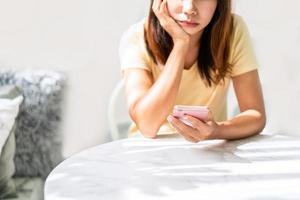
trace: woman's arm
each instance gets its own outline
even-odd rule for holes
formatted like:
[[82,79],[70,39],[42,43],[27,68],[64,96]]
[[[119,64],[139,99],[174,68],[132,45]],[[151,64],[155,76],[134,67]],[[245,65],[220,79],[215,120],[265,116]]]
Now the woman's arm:
[[175,129],[187,140],[194,143],[198,142],[202,140],[211,139],[226,139],[228,140],[239,139],[251,136],[257,134],[262,131],[265,125],[266,121],[266,117],[265,113],[263,97],[259,78],[257,70],[254,70],[241,75],[239,75],[233,78],[233,83],[235,91],[238,101],[241,113],[236,116],[232,119],[226,121],[220,122],[215,122],[212,118],[207,122],[203,122],[191,116],[186,115],[185,119],[191,121],[192,127],[185,124],[178,119],[172,116],[169,116],[168,119]]
[[218,129],[215,137],[222,139],[236,139],[243,138],[257,134],[262,131],[265,126],[266,119],[263,96],[260,82],[259,77],[257,70],[254,70],[238,76],[232,78],[235,92],[238,102],[241,113],[236,116],[230,120],[218,123]]
[[180,83],[183,69],[186,52],[188,47],[188,43],[181,43],[175,43],[174,47],[169,56],[161,74],[157,81],[153,85],[152,75],[150,72],[140,69],[133,69],[125,70],[125,83],[127,100],[129,107],[129,112],[133,120],[142,134],[148,137],[154,138],[161,125],[165,120],[172,109],[176,98]]
[[167,0],[154,0],[152,8],[161,25],[170,35],[173,41],[173,48],[159,77],[154,84],[150,73],[145,70],[126,70],[125,75],[126,95],[128,99],[129,111],[131,117],[143,135],[153,138],[156,136],[157,132],[162,124],[163,123],[173,107],[178,91],[184,66],[186,55],[189,47],[190,37],[169,15],[167,7]]

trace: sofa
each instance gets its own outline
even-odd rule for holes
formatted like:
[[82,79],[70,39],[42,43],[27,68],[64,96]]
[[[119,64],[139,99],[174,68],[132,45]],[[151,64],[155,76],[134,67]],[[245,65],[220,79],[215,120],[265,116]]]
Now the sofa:
[[0,140],[0,169],[0,199],[19,200],[38,200],[43,199],[43,192],[44,182],[47,176],[56,165],[63,160],[62,153],[61,125],[62,121],[64,92],[66,79],[64,74],[60,72],[49,70],[36,70],[28,69],[22,70],[0,69]]

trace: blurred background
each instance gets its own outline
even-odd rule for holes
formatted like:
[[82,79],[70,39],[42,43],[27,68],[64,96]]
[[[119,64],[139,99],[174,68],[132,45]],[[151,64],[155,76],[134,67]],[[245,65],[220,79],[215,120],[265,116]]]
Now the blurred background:
[[[0,65],[18,69],[52,69],[61,71],[67,74],[67,80],[64,107],[63,125],[61,129],[63,144],[63,156],[67,157],[85,148],[111,141],[107,116],[107,110],[111,93],[113,89],[121,77],[119,64],[118,47],[121,35],[130,25],[138,21],[148,13],[149,0],[110,1],[98,0],[30,0],[23,1],[13,0],[0,0]],[[283,134],[300,135],[300,109],[298,103],[300,96],[300,82],[298,78],[300,70],[300,12],[298,12],[300,1],[296,0],[236,0],[234,4],[234,12],[240,14],[245,20],[249,28],[260,66],[259,70],[263,87],[268,117],[268,123],[265,131],[279,132]],[[232,115],[236,102],[232,90],[229,94],[229,114]]]

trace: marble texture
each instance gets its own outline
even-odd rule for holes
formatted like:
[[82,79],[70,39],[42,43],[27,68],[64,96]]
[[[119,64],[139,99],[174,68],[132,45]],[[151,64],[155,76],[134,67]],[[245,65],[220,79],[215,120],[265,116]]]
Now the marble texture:
[[241,140],[232,141],[214,140],[200,142],[196,144],[189,143],[179,136],[162,136],[157,139],[148,139],[141,137],[130,138],[100,145],[77,154],[64,161],[53,170],[46,180],[45,189],[45,200],[52,200],[98,199],[116,200],[137,199],[141,200],[150,199],[190,199],[242,199],[257,200],[300,199],[300,138],[280,135],[264,134]]

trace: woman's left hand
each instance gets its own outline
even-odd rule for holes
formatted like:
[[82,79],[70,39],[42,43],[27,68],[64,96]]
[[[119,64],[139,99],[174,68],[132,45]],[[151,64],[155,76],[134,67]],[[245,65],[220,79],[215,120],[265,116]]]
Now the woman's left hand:
[[194,117],[187,115],[186,115],[184,119],[189,121],[192,125],[192,126],[187,125],[180,120],[170,115],[168,118],[168,120],[172,125],[178,132],[180,134],[187,140],[193,143],[197,143],[200,141],[210,139],[217,139],[217,134],[219,129],[219,125],[210,117],[210,119],[206,122],[204,122]]

